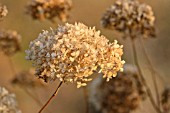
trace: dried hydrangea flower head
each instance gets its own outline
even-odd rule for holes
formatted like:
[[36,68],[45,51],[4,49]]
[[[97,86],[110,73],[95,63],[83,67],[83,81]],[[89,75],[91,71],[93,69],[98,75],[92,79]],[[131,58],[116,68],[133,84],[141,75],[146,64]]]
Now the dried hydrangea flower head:
[[0,19],[1,19],[6,16],[8,12],[7,7],[0,4]]
[[162,94],[162,107],[164,111],[164,113],[169,113],[170,111],[170,86],[169,86],[167,87],[166,87]]
[[138,0],[117,0],[106,12],[103,16],[101,20],[102,26],[109,29],[116,30],[123,33],[125,37],[129,37],[134,38],[138,36],[149,37],[155,37],[155,29],[154,25],[155,21],[155,17],[152,10],[151,6],[148,5],[143,3],[139,3]]
[[14,54],[19,51],[20,51],[21,48],[20,47],[21,36],[15,31],[7,30],[1,30],[0,33],[0,49],[5,55],[10,56]]
[[3,87],[0,87],[0,113],[20,113],[22,112],[18,109],[18,105],[16,99],[15,94],[9,93],[8,90]]
[[26,59],[33,61],[34,66],[36,66],[36,75],[40,78],[44,79],[45,82],[48,82],[50,80],[54,81],[58,78],[60,81],[71,82],[77,82],[77,87],[86,86],[86,82],[91,80],[90,76],[95,71],[100,68],[99,72],[104,73],[104,77],[108,80],[113,77],[115,77],[118,71],[122,69],[124,62],[121,58],[123,53],[123,49],[122,51],[123,46],[118,44],[116,40],[114,43],[109,43],[108,39],[102,35],[100,35],[100,31],[96,31],[95,27],[91,28],[81,23],[69,24],[67,23],[63,26],[59,26],[56,30],[51,29],[50,31],[45,31],[39,34],[38,38],[31,42],[30,41],[29,49],[25,51],[27,54]]
[[137,72],[137,68],[131,65],[125,65],[124,70],[124,72],[119,72],[117,77],[113,79],[108,82],[106,82],[100,77],[96,78],[92,83],[90,87],[90,93],[89,98],[90,104],[90,108],[92,108],[93,113],[128,113],[133,110],[137,109],[141,100],[144,100],[146,95],[145,90],[138,77]]
[[37,80],[34,76],[34,71],[35,70],[31,69],[27,71],[23,71],[17,74],[15,78],[12,80],[12,84],[18,85],[21,86],[29,87],[33,88],[36,87],[43,87],[46,85],[44,84],[39,80]]
[[68,13],[69,9],[70,10],[72,6],[72,1],[70,0],[34,0],[28,4],[27,9],[27,13],[32,16],[33,20],[34,19],[42,20],[47,19],[51,21],[54,21],[54,18],[57,17],[62,21],[65,22],[69,16]]

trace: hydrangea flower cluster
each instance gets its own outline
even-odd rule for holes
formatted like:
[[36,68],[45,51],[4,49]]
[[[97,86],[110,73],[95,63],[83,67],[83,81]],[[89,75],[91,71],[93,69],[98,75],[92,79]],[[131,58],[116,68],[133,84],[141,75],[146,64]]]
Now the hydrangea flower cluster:
[[7,7],[2,5],[0,5],[0,19],[1,19],[7,15],[8,13]]
[[9,56],[13,55],[17,52],[20,51],[21,47],[20,48],[21,37],[16,31],[6,30],[1,30],[0,33],[0,49],[5,55]]
[[62,21],[66,21],[69,16],[68,15],[68,11],[71,9],[72,5],[72,1],[70,0],[34,0],[28,4],[27,9],[27,14],[31,15],[33,19],[35,19],[42,20],[47,19],[51,21],[54,21],[54,18],[57,17]]
[[131,111],[137,109],[142,99],[143,100],[144,100],[146,96],[146,92],[139,78],[138,77],[137,68],[131,65],[125,65],[124,70],[124,72],[119,72],[117,77],[113,79],[108,82],[106,82],[100,77],[96,78],[92,83],[90,87],[89,102],[90,100],[90,108],[92,108],[93,113],[130,113]]
[[9,93],[8,90],[3,87],[0,87],[0,113],[21,113],[21,112],[18,108],[18,103],[17,105],[15,94]]
[[137,0],[118,0],[109,8],[108,8],[106,12],[103,16],[101,20],[101,23],[104,28],[112,29],[124,33],[125,37],[129,37],[134,38],[139,36],[148,37],[155,37],[155,26],[154,28],[155,21],[155,17],[152,10],[151,6],[148,5],[143,3],[139,3],[139,1]]
[[70,82],[77,82],[77,87],[86,86],[86,82],[92,80],[90,76],[96,71],[103,73],[105,78],[107,78],[107,81],[113,77],[115,77],[118,71],[122,71],[123,64],[126,62],[121,59],[123,52],[123,46],[118,44],[116,40],[111,44],[108,39],[104,36],[100,35],[100,31],[96,31],[95,27],[91,28],[81,23],[69,24],[67,23],[63,26],[59,26],[56,30],[51,29],[50,31],[45,31],[39,34],[38,38],[31,42],[30,41],[29,49],[25,51],[27,54],[26,59],[31,60],[36,68],[36,73],[35,75],[47,82],[50,80],[56,80],[57,78],[61,81]]

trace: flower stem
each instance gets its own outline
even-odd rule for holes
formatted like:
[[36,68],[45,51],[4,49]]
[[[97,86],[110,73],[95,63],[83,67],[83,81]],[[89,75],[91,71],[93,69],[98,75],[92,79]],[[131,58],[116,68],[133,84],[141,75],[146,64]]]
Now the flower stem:
[[154,108],[157,112],[158,113],[163,113],[161,111],[154,101],[154,99],[150,89],[146,82],[146,81],[142,73],[142,71],[139,64],[138,59],[137,53],[135,45],[135,41],[136,40],[132,39],[132,46],[134,59],[135,65],[136,65],[141,79],[144,86],[145,86],[147,94],[148,94],[150,101],[152,104]]
[[140,39],[142,47],[142,49],[147,61],[150,69],[151,71],[153,81],[156,94],[157,99],[157,103],[160,109],[160,99],[159,92],[157,84],[157,80],[156,75],[159,75],[153,67],[148,55],[147,54],[146,50],[143,43],[142,39]]
[[59,90],[63,82],[62,80],[53,94],[45,104],[40,110],[38,113],[42,113],[42,112],[45,108],[51,101],[58,93]]

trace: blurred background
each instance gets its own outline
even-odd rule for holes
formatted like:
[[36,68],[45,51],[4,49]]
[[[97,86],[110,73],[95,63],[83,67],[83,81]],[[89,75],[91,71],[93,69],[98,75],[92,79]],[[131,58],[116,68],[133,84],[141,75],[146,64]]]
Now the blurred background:
[[[150,5],[151,5],[154,11],[156,18],[156,22],[157,38],[147,39],[144,40],[145,47],[149,56],[154,67],[160,75],[158,78],[159,89],[160,93],[164,87],[162,86],[170,84],[170,22],[170,0],[139,0]],[[64,24],[58,19],[57,23],[52,23],[48,20],[42,21],[33,20],[30,16],[25,14],[25,7],[30,0],[0,0],[0,4],[1,3],[7,6],[9,12],[7,16],[0,23],[0,29],[4,28],[18,31],[18,33],[22,35],[22,51],[11,58],[15,66],[15,70],[18,72],[29,69],[31,67],[31,63],[25,60],[25,51],[28,47],[30,41],[37,38],[38,34],[43,30],[49,29],[50,27],[55,28],[60,24]],[[70,20],[69,18],[68,23],[81,22],[89,26],[96,26],[97,29],[101,30],[101,34],[105,35],[110,41],[117,39],[120,43],[124,45],[124,58],[127,63],[133,63],[133,59],[131,47],[131,43],[129,39],[123,40],[120,34],[111,30],[103,29],[100,24],[100,20],[103,14],[106,10],[115,0],[73,0],[73,7],[70,13]],[[56,97],[50,104],[47,108],[53,113],[85,113],[85,103],[83,95],[83,89],[77,89],[74,84],[64,84],[61,89],[59,93]],[[11,85],[10,82],[14,77],[10,69],[10,65],[7,57],[0,53],[0,86],[4,86],[8,88],[12,92],[16,93],[19,105],[23,113],[36,113],[40,108],[33,99],[28,96],[21,88]],[[38,88],[31,92],[37,94],[40,99],[43,103],[49,98],[59,83],[57,82],[47,84],[49,85],[45,88]],[[148,83],[152,90],[153,85],[151,81],[151,77],[144,57],[140,49],[142,47],[138,41],[138,54],[140,58],[140,65],[144,68],[142,68]],[[141,105],[139,112],[143,113],[149,113],[154,112],[151,105],[144,108],[144,105],[151,104],[146,100],[143,105]],[[49,113],[46,109],[44,113]]]

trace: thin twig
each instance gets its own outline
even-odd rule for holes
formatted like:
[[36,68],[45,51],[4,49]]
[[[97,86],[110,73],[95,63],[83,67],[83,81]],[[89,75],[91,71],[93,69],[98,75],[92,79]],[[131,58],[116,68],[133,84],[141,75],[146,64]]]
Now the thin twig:
[[15,67],[13,63],[11,58],[7,56],[8,61],[12,72],[12,74],[16,75]]
[[40,110],[38,113],[41,113],[44,109],[50,102],[57,94],[63,82],[61,81],[57,88],[53,94],[50,98]]
[[87,87],[84,87],[83,89],[84,97],[86,108],[86,112],[84,113],[89,113],[89,109],[88,98],[88,91]]
[[153,97],[150,89],[146,82],[146,81],[143,75],[138,61],[137,52],[135,46],[135,41],[133,38],[132,42],[132,46],[134,59],[135,65],[136,65],[141,79],[144,86],[145,86],[146,90],[146,91],[153,106],[157,112],[158,113],[163,113],[161,111],[154,101],[154,98]]
[[157,80],[156,75],[158,75],[158,74],[154,68],[153,67],[148,55],[147,54],[146,50],[143,43],[142,39],[140,39],[142,47],[142,49],[146,58],[147,61],[149,65],[149,67],[151,71],[153,81],[156,94],[157,99],[157,103],[160,109],[161,106],[160,101],[160,99],[159,92],[157,84]]

